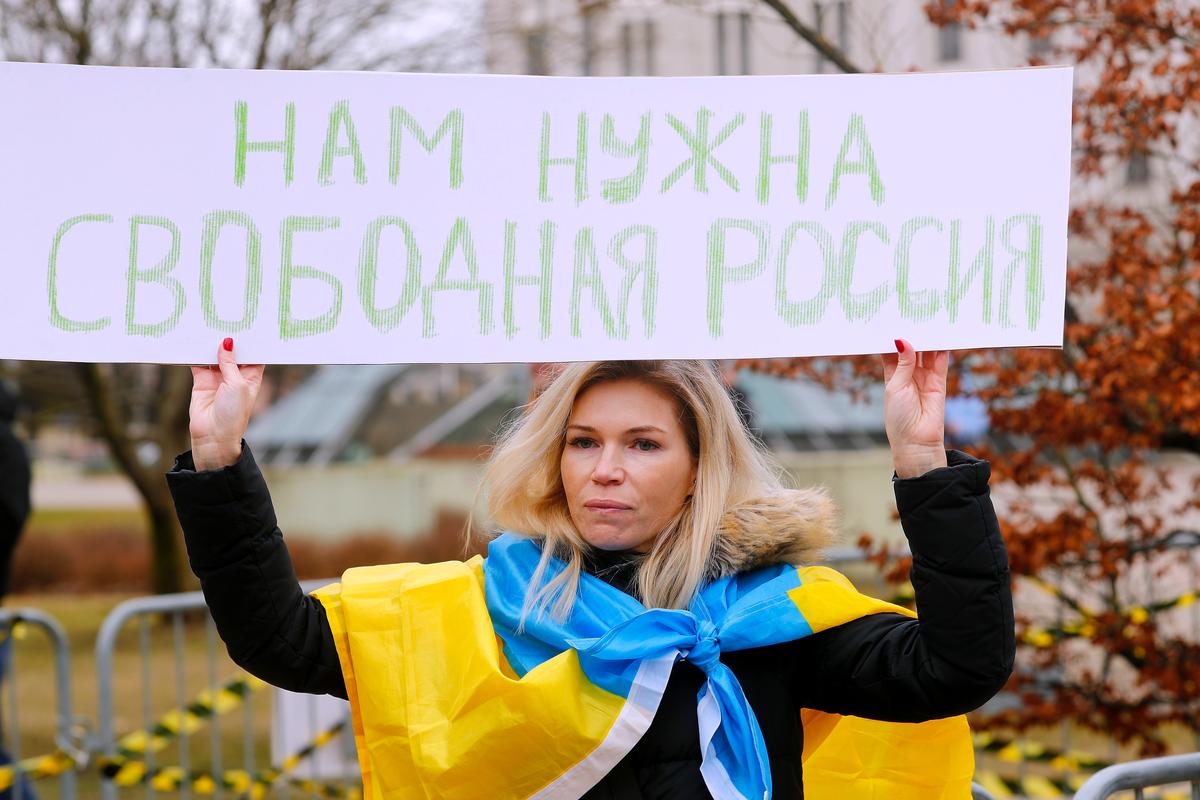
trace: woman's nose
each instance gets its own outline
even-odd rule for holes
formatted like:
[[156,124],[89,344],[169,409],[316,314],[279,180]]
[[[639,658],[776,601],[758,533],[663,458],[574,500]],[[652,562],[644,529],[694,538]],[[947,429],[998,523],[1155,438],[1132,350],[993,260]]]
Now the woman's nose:
[[619,459],[619,454],[615,449],[603,448],[593,469],[592,479],[599,483],[609,483],[618,482],[624,478],[624,471]]

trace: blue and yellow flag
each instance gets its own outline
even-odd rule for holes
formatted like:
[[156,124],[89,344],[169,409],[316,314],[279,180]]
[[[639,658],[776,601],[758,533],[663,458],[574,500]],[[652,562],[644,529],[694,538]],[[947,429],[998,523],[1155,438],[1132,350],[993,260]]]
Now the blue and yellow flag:
[[[428,565],[405,564],[349,569],[340,583],[317,591],[333,630],[349,695],[366,798],[577,798],[597,782],[628,753],[651,724],[675,661],[686,657],[708,677],[697,699],[703,779],[716,799],[770,798],[771,778],[761,732],[734,674],[720,662],[719,653],[798,639],[872,613],[911,611],[859,594],[841,574],[824,567],[773,566],[715,581],[704,588],[687,610],[647,609],[628,595],[591,575],[582,575],[576,607],[564,622],[535,614],[518,626],[525,593],[541,553],[537,542],[508,534],[491,542],[488,558]],[[970,736],[964,716],[918,724],[887,723],[804,710],[803,771],[806,795],[814,800],[942,800],[968,798],[974,765]]]

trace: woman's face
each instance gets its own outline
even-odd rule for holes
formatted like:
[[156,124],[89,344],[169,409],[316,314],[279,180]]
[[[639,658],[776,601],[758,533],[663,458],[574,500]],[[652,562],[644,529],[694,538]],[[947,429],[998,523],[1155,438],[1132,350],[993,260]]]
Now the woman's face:
[[598,549],[648,551],[656,537],[679,510],[692,490],[697,468],[678,417],[678,404],[666,390],[633,379],[597,383],[576,397],[568,423],[560,470],[571,517],[581,536]]

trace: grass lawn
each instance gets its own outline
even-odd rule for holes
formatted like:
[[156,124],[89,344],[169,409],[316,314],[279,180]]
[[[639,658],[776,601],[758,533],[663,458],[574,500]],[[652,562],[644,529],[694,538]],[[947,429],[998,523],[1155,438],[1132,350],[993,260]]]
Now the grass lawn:
[[41,533],[75,532],[98,526],[126,527],[135,532],[144,533],[146,529],[145,513],[140,509],[48,508],[34,508],[30,517],[25,535],[29,536]]

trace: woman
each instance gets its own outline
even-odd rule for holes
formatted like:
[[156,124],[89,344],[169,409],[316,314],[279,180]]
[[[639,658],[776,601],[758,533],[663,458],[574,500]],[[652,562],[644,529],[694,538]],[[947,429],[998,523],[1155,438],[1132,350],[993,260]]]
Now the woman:
[[988,494],[986,463],[943,449],[946,352],[918,354],[898,339],[898,354],[884,357],[886,427],[893,455],[897,504],[914,559],[912,577],[921,618],[858,594],[830,569],[801,566],[831,540],[829,503],[819,491],[785,491],[767,457],[749,439],[715,370],[705,362],[599,362],[569,365],[503,437],[483,478],[492,519],[512,532],[492,541],[487,561],[350,570],[338,587],[305,598],[297,584],[262,478],[242,441],[263,368],[237,365],[227,338],[215,368],[195,367],[190,429],[193,445],[168,476],[195,571],[232,659],[254,674],[287,689],[351,697],[369,797],[573,797],[604,798],[803,797],[908,797],[963,796],[971,750],[959,715],[982,704],[1006,682],[1015,654],[1007,558]]

